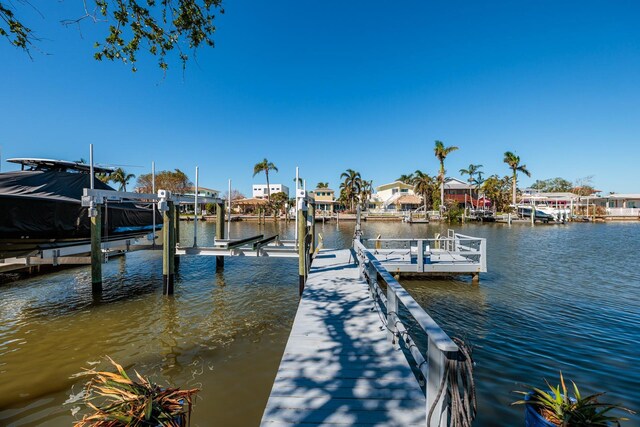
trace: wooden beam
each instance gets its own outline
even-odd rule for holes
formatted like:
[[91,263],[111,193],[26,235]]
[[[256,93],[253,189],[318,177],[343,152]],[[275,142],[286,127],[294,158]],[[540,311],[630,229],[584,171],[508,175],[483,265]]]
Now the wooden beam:
[[92,292],[99,293],[102,291],[102,268],[103,256],[101,248],[102,224],[102,205],[96,205],[96,215],[91,218],[91,270]]

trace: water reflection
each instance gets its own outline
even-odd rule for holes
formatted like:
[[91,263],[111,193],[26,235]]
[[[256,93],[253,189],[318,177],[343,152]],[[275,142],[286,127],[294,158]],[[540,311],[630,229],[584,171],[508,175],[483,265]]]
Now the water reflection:
[[[216,272],[215,257],[184,257],[177,271],[175,296],[162,296],[161,251],[144,251],[113,259],[104,265],[104,289],[99,298],[92,295],[89,268],[69,268],[45,275],[28,278],[13,274],[0,285],[0,424],[68,426],[73,419],[64,403],[72,389],[78,391],[82,382],[72,375],[103,361],[105,353],[156,381],[203,388],[194,413],[194,425],[258,425],[295,315],[297,300],[297,262],[293,259],[235,257],[226,259],[224,271]],[[476,376],[479,400],[478,426],[521,426],[522,408],[509,407],[519,383],[541,383],[542,377],[555,378],[560,368],[588,392],[608,390],[610,399],[637,410],[640,399],[640,371],[637,367],[640,344],[640,271],[632,267],[640,240],[638,224],[576,224],[542,227],[494,225],[464,225],[463,233],[487,238],[489,273],[481,275],[480,286],[472,286],[467,278],[439,280],[402,280],[403,285],[450,335],[466,337],[475,346]],[[364,237],[432,237],[436,233],[446,233],[446,224],[364,223]],[[284,225],[232,222],[231,237],[279,234],[282,239],[293,239],[295,222]],[[325,247],[350,247],[354,222],[317,224],[317,233],[322,233]],[[198,245],[205,246],[214,243],[215,223],[198,223]],[[193,223],[181,224],[181,245],[193,245]],[[640,425],[637,415],[628,425]]]

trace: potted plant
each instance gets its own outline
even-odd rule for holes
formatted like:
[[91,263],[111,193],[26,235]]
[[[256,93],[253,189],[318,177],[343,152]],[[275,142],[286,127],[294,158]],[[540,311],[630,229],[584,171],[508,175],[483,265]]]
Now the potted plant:
[[91,380],[86,384],[84,392],[84,404],[91,410],[75,423],[75,427],[105,427],[138,426],[153,427],[160,426],[181,427],[188,426],[191,413],[192,396],[199,391],[198,389],[182,390],[178,388],[163,388],[151,382],[136,372],[137,381],[132,380],[121,366],[108,357],[110,363],[116,368],[117,372],[101,372],[93,370],[87,370],[86,375],[92,375]]
[[517,393],[524,395],[524,399],[511,404],[525,404],[525,427],[574,427],[591,426],[595,427],[620,426],[620,421],[628,420],[627,418],[611,415],[610,412],[614,410],[622,410],[632,414],[635,412],[616,404],[604,403],[597,400],[605,393],[598,393],[586,396],[582,396],[576,384],[572,380],[573,388],[573,397],[567,389],[562,373],[560,373],[560,385],[554,387],[545,379],[549,391],[529,386],[530,391],[517,391]]

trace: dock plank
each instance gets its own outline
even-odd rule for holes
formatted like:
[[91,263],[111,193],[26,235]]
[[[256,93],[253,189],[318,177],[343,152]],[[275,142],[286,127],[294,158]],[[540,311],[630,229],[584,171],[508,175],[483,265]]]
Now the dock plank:
[[283,357],[260,425],[270,427],[300,425],[372,426],[376,425],[393,426],[423,425],[426,417],[425,397],[402,352],[394,349],[387,339],[387,334],[369,296],[367,284],[359,278],[353,255],[350,250],[330,250],[321,252],[314,260]]

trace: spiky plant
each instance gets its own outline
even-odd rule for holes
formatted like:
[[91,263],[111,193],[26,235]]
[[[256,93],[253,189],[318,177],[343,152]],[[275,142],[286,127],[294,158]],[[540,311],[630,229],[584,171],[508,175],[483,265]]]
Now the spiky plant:
[[586,396],[582,396],[575,382],[571,381],[573,388],[573,397],[566,386],[562,373],[560,371],[560,384],[554,387],[545,379],[549,392],[535,387],[528,386],[529,391],[519,391],[515,392],[529,397],[529,399],[521,400],[512,403],[512,405],[519,404],[528,404],[533,406],[542,417],[557,426],[566,427],[579,427],[583,426],[604,427],[615,425],[620,426],[620,422],[629,419],[609,414],[614,410],[622,410],[633,414],[634,412],[617,404],[599,402],[598,398],[606,393],[597,393]]
[[93,376],[85,387],[84,403],[92,412],[84,415],[82,419],[75,423],[75,427],[167,426],[172,427],[179,427],[188,425],[190,421],[192,398],[200,389],[182,390],[178,388],[163,388],[153,383],[136,372],[137,381],[132,380],[121,366],[108,357],[110,363],[116,368],[117,372],[109,372],[92,370],[87,370],[86,375]]

